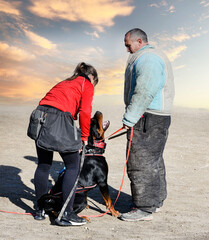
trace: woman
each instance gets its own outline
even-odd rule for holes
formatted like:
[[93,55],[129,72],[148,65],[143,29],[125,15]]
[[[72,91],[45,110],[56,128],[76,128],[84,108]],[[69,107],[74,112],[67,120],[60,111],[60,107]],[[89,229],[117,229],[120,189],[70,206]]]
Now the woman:
[[[81,139],[84,145],[87,145],[90,128],[90,124],[92,107],[92,103],[94,92],[94,88],[98,82],[97,72],[94,67],[83,62],[78,64],[74,72],[73,76],[59,83],[53,87],[39,103],[39,108],[43,108],[47,111],[49,109],[53,111],[53,114],[65,114],[66,112],[70,113],[75,121],[77,118],[77,114],[79,114],[79,123],[81,130]],[[53,151],[49,151],[39,146],[36,140],[36,146],[38,158],[38,164],[34,178],[35,190],[37,201],[42,196],[48,192],[48,178],[53,159]],[[80,159],[79,150],[71,152],[59,152],[60,155],[64,162],[66,169],[66,173],[64,176],[62,188],[63,196],[63,203],[65,202],[75,183],[79,173],[80,163]],[[60,225],[68,226],[77,225],[82,225],[86,223],[86,220],[77,216],[73,211],[73,204],[75,196],[75,191],[70,201],[65,210],[60,222]],[[37,209],[35,217],[36,220],[41,220],[45,219],[44,210],[37,206]],[[62,128],[65,126],[58,126]],[[55,125],[51,125],[52,128]]]

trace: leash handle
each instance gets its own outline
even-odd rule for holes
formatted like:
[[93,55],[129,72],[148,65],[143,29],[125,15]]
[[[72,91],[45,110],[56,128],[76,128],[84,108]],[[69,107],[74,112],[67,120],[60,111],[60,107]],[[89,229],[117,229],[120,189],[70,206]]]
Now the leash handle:
[[100,142],[106,140],[104,139],[109,139],[109,138],[122,130],[123,130],[123,127],[121,127],[121,128],[114,132],[110,135],[109,136],[102,139],[97,142]]
[[108,140],[110,140],[118,137],[123,135],[127,133],[127,131],[120,133],[114,136],[109,137]]

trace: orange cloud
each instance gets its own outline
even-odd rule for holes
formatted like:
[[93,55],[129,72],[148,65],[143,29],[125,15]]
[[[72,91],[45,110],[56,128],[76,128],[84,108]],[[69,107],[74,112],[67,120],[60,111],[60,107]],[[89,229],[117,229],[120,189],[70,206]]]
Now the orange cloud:
[[18,16],[21,15],[18,9],[18,8],[21,3],[19,2],[15,2],[15,1],[11,3],[7,1],[1,0],[0,1],[0,12],[3,12],[7,14],[13,14]]
[[110,67],[109,64],[106,68],[100,69],[98,69],[99,75],[99,83],[96,87],[95,91],[96,95],[119,95],[123,94],[124,81],[124,77],[125,65],[124,67],[125,60],[123,63],[120,59],[114,66]]
[[[47,90],[49,90],[51,86],[50,82],[56,82],[56,80],[50,77],[47,73],[37,71],[37,59],[35,55],[28,52],[20,48],[8,45],[7,43],[0,42],[0,59],[1,63],[0,68],[0,101],[6,101],[3,99],[17,99],[22,102],[40,98],[44,96]],[[44,69],[44,66],[46,65],[44,61],[41,65]]]
[[0,69],[0,76],[1,80],[0,91],[0,95],[1,97],[10,98],[14,99],[17,98],[23,99],[23,101],[28,101],[36,99],[39,99],[44,96],[46,92],[50,89],[51,85],[45,80],[47,79],[42,79],[41,77],[37,77],[19,72],[16,70],[11,70],[11,72],[10,72],[6,69]]
[[31,54],[24,50],[14,46],[11,46],[6,43],[0,42],[0,58],[12,60],[17,62],[21,62],[31,60],[35,58],[35,55]]
[[[26,66],[13,64],[14,65],[10,65],[5,67],[4,68],[0,67],[0,77],[1,81],[0,90],[0,101],[4,101],[4,99],[18,99],[18,101],[25,102],[35,100],[40,100],[46,93],[50,89],[57,83],[64,79],[59,78],[55,77],[60,75],[59,72],[52,75],[56,76],[54,77],[43,73],[39,73],[34,66],[34,70],[30,65],[30,64]],[[120,64],[119,62],[110,67],[107,63],[102,67],[96,67],[99,74],[99,83],[95,89],[95,95],[99,96],[102,95],[119,95],[123,94],[124,72],[124,61],[122,65],[120,60]],[[69,67],[70,66],[64,65],[63,71],[67,73],[65,77],[69,77],[73,72],[75,66],[71,67],[72,68],[69,72]]]
[[100,32],[104,30],[103,27],[106,26],[110,26],[114,25],[113,19],[117,16],[126,16],[131,14],[135,6],[130,6],[130,0],[125,0],[121,1],[117,0],[114,1],[110,0],[76,0],[78,1],[70,0],[58,0],[60,1],[48,0],[43,1],[41,0],[35,0],[31,3],[34,4],[28,8],[32,13],[44,18],[53,19],[62,19],[75,22],[80,21],[88,22],[93,26]]
[[45,38],[36,34],[33,32],[28,30],[24,30],[25,33],[28,38],[36,45],[48,50],[51,50],[56,49],[56,44],[53,44],[52,42]]

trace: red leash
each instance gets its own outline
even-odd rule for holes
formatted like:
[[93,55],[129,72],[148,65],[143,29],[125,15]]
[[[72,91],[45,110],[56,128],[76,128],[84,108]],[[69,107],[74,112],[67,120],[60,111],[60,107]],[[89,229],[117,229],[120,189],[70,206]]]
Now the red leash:
[[[124,169],[121,185],[116,199],[113,205],[113,207],[114,207],[120,195],[124,180],[125,176],[125,172],[127,163],[129,158],[130,149],[131,147],[131,143],[133,136],[133,126],[131,129],[131,134],[129,143],[129,147],[128,150],[125,164]],[[32,213],[22,213],[6,211],[0,210],[0,212],[7,213],[23,215],[29,215],[34,216],[34,214]],[[110,210],[106,211],[106,212],[99,215],[83,215],[79,217],[101,217],[105,215],[109,212],[111,211]],[[109,138],[119,132],[123,129],[123,127],[119,129],[113,133],[109,136],[99,141],[102,141]]]
[[15,214],[24,215],[30,215],[34,216],[34,214],[32,213],[23,213],[13,212],[0,210],[0,212],[7,213]]
[[[114,207],[120,195],[121,191],[124,181],[126,171],[126,167],[129,157],[131,145],[132,140],[133,136],[133,126],[131,129],[131,134],[129,144],[126,160],[123,173],[122,181],[119,189],[118,194],[114,203],[113,206]],[[109,212],[111,211],[109,210],[101,214],[97,215],[80,215],[82,216],[78,215],[81,217],[101,217],[105,215]],[[108,138],[113,135],[122,130],[124,128],[122,128],[118,130],[109,136]]]
[[121,128],[116,131],[107,137],[106,137],[101,140],[98,141],[105,141],[103,140],[108,139],[112,136],[124,129],[122,126]]

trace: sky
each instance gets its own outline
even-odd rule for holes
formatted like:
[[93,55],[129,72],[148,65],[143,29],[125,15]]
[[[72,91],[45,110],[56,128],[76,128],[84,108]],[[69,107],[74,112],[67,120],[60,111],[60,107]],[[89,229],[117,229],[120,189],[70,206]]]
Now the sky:
[[39,101],[55,84],[71,76],[77,64],[83,61],[92,65],[98,70],[99,82],[95,89],[95,98],[99,101],[108,101],[112,104],[123,104],[123,96],[124,74],[128,54],[124,44],[124,33],[133,28],[140,28],[146,32],[148,36],[149,43],[162,50],[166,53],[172,64],[175,81],[175,95],[174,106],[209,109],[209,0],[43,0],[0,0],[0,104],[26,104]]

